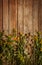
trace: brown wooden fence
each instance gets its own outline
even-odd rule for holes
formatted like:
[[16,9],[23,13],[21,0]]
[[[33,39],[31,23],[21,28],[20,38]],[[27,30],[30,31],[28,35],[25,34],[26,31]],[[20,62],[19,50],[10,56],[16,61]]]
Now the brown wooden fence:
[[25,33],[31,32],[32,33],[39,30],[42,31],[42,0],[0,0],[0,31],[3,30],[7,31],[7,33],[11,33],[12,29],[15,28],[19,33],[19,31]]

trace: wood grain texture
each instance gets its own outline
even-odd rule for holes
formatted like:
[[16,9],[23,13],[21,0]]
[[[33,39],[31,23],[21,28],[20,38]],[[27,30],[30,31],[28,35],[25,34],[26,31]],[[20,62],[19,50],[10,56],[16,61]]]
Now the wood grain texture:
[[32,32],[32,0],[24,0],[24,33]]
[[41,33],[42,31],[42,0],[41,1],[41,23],[40,28],[41,26]]
[[6,32],[4,33],[8,33],[8,0],[3,0],[3,30]]
[[39,26],[38,28],[40,29],[38,30],[42,32],[42,0],[40,0],[39,3],[39,24],[38,22]]
[[38,4],[39,0],[34,0],[33,3],[33,32],[36,33],[34,32],[38,31]]
[[0,0],[0,31],[2,31],[2,17],[3,19],[2,12],[2,0]]
[[9,33],[12,33],[10,32],[14,29],[12,28],[17,29],[17,0],[9,0]]
[[[10,33],[12,33],[10,32],[14,29],[13,28],[18,32],[27,33],[29,32],[34,33],[34,32],[40,30],[38,31],[42,31],[42,0],[0,0],[0,32],[2,29],[2,27],[4,31],[5,29],[5,32]],[[2,3],[2,1],[3,1],[3,2]]]
[[22,32],[23,34],[24,30],[24,7],[23,9],[24,4],[24,0],[18,0],[18,13],[17,11],[18,15],[17,14],[18,18],[18,32]]

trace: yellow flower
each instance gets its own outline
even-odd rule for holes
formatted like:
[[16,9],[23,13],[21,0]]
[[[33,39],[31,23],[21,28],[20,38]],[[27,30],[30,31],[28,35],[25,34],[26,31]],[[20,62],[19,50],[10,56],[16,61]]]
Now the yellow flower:
[[20,52],[19,51],[18,57],[20,60],[20,61],[24,62],[24,58]]
[[24,33],[20,32],[21,35]]
[[42,52],[42,48],[40,48],[41,53]]
[[17,37],[17,41],[18,40],[21,38]]
[[23,62],[24,62],[24,58],[21,54],[20,60]]
[[40,44],[42,44],[42,40],[41,38]]
[[38,36],[35,35],[34,38],[34,40],[38,40]]

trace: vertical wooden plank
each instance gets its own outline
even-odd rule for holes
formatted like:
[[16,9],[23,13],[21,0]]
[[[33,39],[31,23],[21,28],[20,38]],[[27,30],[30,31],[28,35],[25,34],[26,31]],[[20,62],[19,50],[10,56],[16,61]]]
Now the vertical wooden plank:
[[40,0],[39,3],[39,31],[41,31],[42,33],[42,0]]
[[26,33],[31,32],[32,34],[32,0],[24,0],[24,33]]
[[3,18],[2,13],[2,0],[0,0],[0,31],[2,31],[2,16]]
[[7,35],[8,32],[8,0],[3,0],[3,29]]
[[17,11],[18,15],[18,32],[22,32],[23,34],[24,30],[23,32],[24,28],[24,21],[23,23],[24,19],[24,14],[23,10],[24,10],[23,6],[24,4],[24,0],[18,0],[18,13]]
[[17,0],[9,0],[9,33],[11,33],[14,27],[15,30],[17,30]]
[[34,32],[38,31],[38,3],[39,1],[38,0],[34,0],[33,3],[33,32],[36,33]]
[[40,10],[41,14],[41,25],[40,23],[41,30],[40,30],[42,33],[42,0],[41,1],[41,12]]

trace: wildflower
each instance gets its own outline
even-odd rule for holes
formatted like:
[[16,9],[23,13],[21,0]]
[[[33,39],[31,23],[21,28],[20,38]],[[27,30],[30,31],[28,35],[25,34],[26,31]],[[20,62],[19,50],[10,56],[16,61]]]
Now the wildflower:
[[20,59],[23,63],[24,61],[24,57],[22,56],[21,55]]
[[14,37],[15,42],[16,41],[19,41],[19,36],[17,37],[18,36]]
[[40,44],[42,44],[42,40],[41,38]]
[[38,40],[38,36],[35,35],[34,38],[34,40]]
[[20,34],[22,35],[24,33],[21,32]]
[[18,36],[14,37],[14,40],[17,41],[17,37]]
[[21,38],[17,37],[17,41],[18,40]]
[[42,52],[42,48],[40,48],[41,53]]
[[27,36],[27,34],[24,35]]

